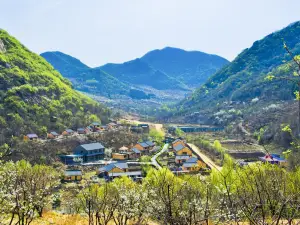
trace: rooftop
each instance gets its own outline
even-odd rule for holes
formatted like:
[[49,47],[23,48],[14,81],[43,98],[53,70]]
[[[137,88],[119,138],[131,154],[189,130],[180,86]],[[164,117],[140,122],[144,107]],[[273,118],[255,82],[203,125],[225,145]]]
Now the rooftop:
[[185,148],[186,147],[181,144],[177,144],[179,145],[173,147],[175,151],[179,151]]
[[177,156],[176,155],[175,160],[188,159],[191,157],[188,155],[179,155],[181,156]]
[[65,176],[81,176],[82,174],[83,173],[79,170],[66,170],[65,172]]
[[38,138],[37,134],[27,134],[26,136],[29,138]]
[[88,151],[99,149],[103,149],[104,147],[101,143],[97,142],[95,143],[85,144],[81,145],[81,147]]

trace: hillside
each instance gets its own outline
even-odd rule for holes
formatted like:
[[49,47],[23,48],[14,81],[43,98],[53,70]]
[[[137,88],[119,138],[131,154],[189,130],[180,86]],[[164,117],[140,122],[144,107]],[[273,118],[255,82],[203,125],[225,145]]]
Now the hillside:
[[0,113],[0,142],[6,141],[5,137],[10,137],[13,135],[20,136],[32,132],[41,135],[45,135],[51,129],[59,131],[69,127],[83,126],[93,120],[98,120],[107,121],[109,114],[108,109],[89,98],[73,90],[69,81],[61,76],[55,69],[40,56],[30,51],[17,40],[11,36],[4,30],[0,30]]
[[198,51],[187,51],[177,48],[167,47],[160,50],[155,50],[147,53],[140,59],[146,62],[153,67],[163,72],[189,86],[193,87],[197,87],[207,81],[207,79],[219,69],[225,65],[229,63],[229,61],[217,55],[213,55]]
[[171,77],[165,73],[150,66],[147,63],[140,59],[136,59],[131,61],[120,64],[107,64],[100,67],[102,70],[107,72],[123,82],[132,83],[130,84],[139,85],[150,86],[156,89],[162,90],[167,89],[172,89],[187,90],[188,88],[181,82]]
[[265,101],[278,100],[290,100],[294,98],[294,94],[295,88],[293,83],[280,80],[274,80],[271,82],[265,80],[266,75],[271,72],[277,74],[286,75],[290,75],[291,70],[287,65],[291,59],[283,47],[283,39],[294,55],[300,54],[300,22],[296,22],[281,30],[273,33],[258,41],[254,42],[252,46],[239,54],[233,62],[225,66],[211,77],[207,82],[194,92],[192,96],[183,102],[184,105],[194,106],[190,111],[209,105],[212,107],[227,101],[234,101],[249,102],[254,98],[258,98]]

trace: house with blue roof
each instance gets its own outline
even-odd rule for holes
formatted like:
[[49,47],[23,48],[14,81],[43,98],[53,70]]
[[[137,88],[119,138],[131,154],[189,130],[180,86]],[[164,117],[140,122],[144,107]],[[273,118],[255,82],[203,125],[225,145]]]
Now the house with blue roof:
[[152,149],[153,151],[154,146],[155,148],[155,143],[154,143],[151,141],[146,141],[142,142],[139,142],[135,145],[134,145],[132,149],[135,149],[136,152],[136,150],[141,151],[139,152],[143,155],[144,154],[149,154]]
[[120,163],[112,163],[99,168],[97,172],[97,173],[99,177],[103,177],[107,179],[112,179],[117,177],[126,176],[133,178],[141,177],[142,173],[141,169],[139,170],[134,169],[134,170],[130,169],[127,163],[122,163],[118,162]]

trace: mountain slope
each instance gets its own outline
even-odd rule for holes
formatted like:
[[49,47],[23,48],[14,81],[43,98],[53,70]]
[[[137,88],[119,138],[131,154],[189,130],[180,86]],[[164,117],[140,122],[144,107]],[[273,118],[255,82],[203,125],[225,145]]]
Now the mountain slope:
[[0,52],[0,142],[7,140],[6,138],[15,135],[19,136],[33,132],[44,136],[48,130],[57,130],[58,132],[68,127],[86,126],[90,121],[100,119],[105,122],[108,119],[109,113],[108,109],[89,98],[73,90],[69,81],[64,78],[48,63],[41,57],[31,52],[14,38],[3,30],[0,30],[0,43],[1,47]]
[[[290,56],[288,55],[283,47],[283,39],[294,54],[300,54],[300,22],[296,22],[281,30],[273,33],[258,41],[254,42],[251,48],[245,50],[232,62],[225,66],[211,77],[205,84],[195,91],[193,95],[182,103],[185,105],[194,107],[190,111],[200,108],[205,105],[206,107],[211,106],[213,107],[226,101],[251,101],[251,99],[258,97],[259,99],[267,101],[272,100],[284,100],[293,99],[295,87],[293,83],[285,81],[275,80],[273,82],[269,82],[264,79],[269,72],[272,72],[284,74],[283,68],[286,68],[286,62],[291,60]],[[285,73],[289,73],[290,71],[286,69]]]
[[98,68],[90,68],[79,60],[69,55],[57,51],[55,52],[46,52],[41,54],[42,57],[46,59],[49,63],[65,77],[69,79],[72,83],[75,89],[82,91],[105,96],[109,96],[113,94],[122,94],[127,95],[129,92],[129,87],[114,77]]
[[74,76],[74,74],[79,74],[88,69],[89,69],[89,67],[81,62],[81,61],[71,56],[58,51],[55,51],[51,52],[46,52],[41,54],[41,56],[47,60],[53,67],[66,77],[69,78]]
[[141,59],[142,60],[158,70],[163,72],[174,78],[175,78],[188,85],[188,86],[197,87],[202,84],[213,74],[219,69],[225,65],[229,63],[229,61],[221,57],[216,55],[212,55],[198,51],[187,51],[177,48],[167,47],[160,50],[155,50],[148,53],[144,55]]
[[121,81],[124,82],[136,85],[141,85],[150,86],[156,89],[162,90],[167,89],[177,89],[186,90],[188,89],[184,84],[177,80],[160,71],[153,68],[147,64],[147,63],[140,59],[137,59],[121,64],[107,64],[103,66],[98,67],[112,75]]

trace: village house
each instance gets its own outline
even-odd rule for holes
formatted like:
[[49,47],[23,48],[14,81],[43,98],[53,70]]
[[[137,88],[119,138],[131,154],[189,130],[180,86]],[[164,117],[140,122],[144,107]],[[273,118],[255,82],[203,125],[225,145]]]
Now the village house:
[[89,127],[91,127],[92,131],[95,132],[99,131],[100,129],[101,124],[98,122],[95,122],[91,123]]
[[130,154],[128,153],[112,153],[112,159],[115,160],[128,160],[130,156]]
[[111,121],[108,125],[107,123],[107,128],[109,129],[113,129],[117,128],[118,125],[116,123],[112,122]]
[[190,157],[189,155],[176,155],[175,158],[175,163],[177,164],[181,164],[187,161]]
[[108,179],[112,179],[117,177],[126,176],[133,178],[141,177],[142,173],[141,169],[134,168],[131,170],[127,163],[112,163],[102,167],[100,167],[97,172],[98,176],[101,177]]
[[64,174],[64,179],[62,180],[67,181],[81,181],[82,179],[82,172],[79,170],[66,170]]
[[104,154],[105,148],[102,144],[97,142],[98,143],[93,143],[80,145],[76,147],[73,151],[73,154],[76,155],[81,155],[83,160],[83,162],[88,162],[100,160],[104,158]]
[[207,167],[206,164],[197,158],[193,157],[192,157],[190,158],[185,162],[185,164],[184,162],[182,167],[183,171],[198,171],[203,168],[206,168]]
[[24,136],[24,140],[32,140],[30,141],[34,140],[37,140],[38,138],[37,134],[28,134]]
[[132,147],[138,150],[143,154],[149,154],[151,150],[155,147],[155,144],[151,141],[147,141],[143,142],[139,142],[135,145]]
[[47,136],[48,139],[54,139],[59,137],[59,134],[57,132],[53,131],[47,134]]
[[279,157],[281,156],[277,154],[266,154],[265,156],[261,157],[259,157],[260,161],[262,161],[264,163],[276,164],[284,167],[287,166],[287,161],[283,158]]
[[77,131],[78,134],[87,134],[89,132],[88,128],[78,128]]
[[178,145],[180,144],[184,146],[186,146],[186,142],[185,141],[180,139],[176,139],[176,140],[172,142],[172,144],[173,148]]
[[67,130],[63,131],[62,135],[65,136],[70,136],[74,134],[74,131],[71,129],[65,129]]
[[179,144],[175,146],[174,145],[173,149],[176,155],[176,156],[185,155],[192,156],[192,150],[186,146],[181,144]]

